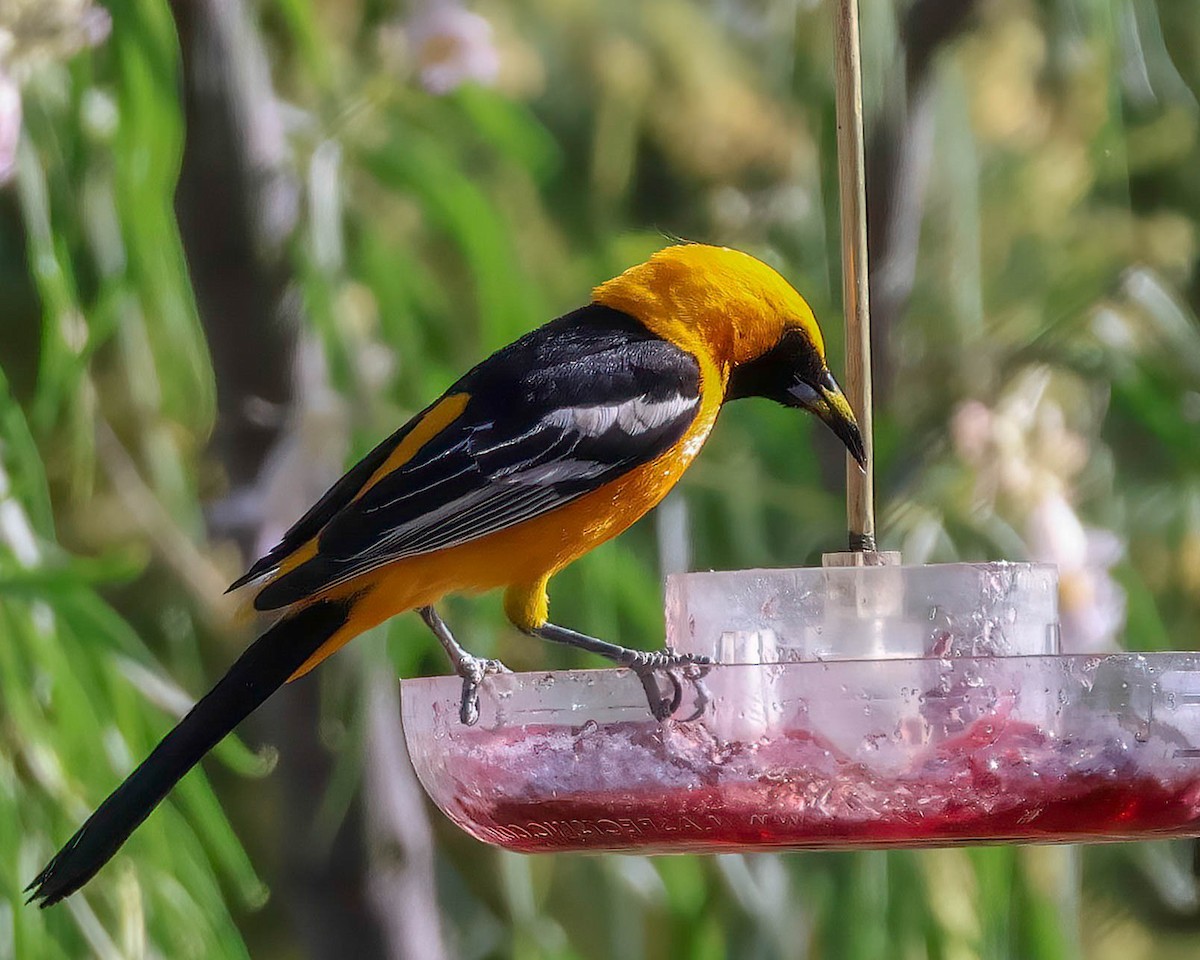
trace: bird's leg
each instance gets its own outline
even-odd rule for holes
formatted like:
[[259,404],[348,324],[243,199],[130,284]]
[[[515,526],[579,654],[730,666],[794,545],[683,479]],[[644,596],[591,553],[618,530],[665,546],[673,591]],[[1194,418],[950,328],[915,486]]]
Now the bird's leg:
[[511,672],[503,663],[495,659],[481,659],[470,654],[459,644],[446,624],[431,605],[416,610],[441,644],[451,660],[456,673],[463,679],[462,695],[460,703],[460,721],[470,727],[479,721],[479,689],[485,676],[494,674]]
[[[680,672],[696,691],[696,711],[686,720],[694,720],[702,714],[709,701],[708,692],[702,681],[711,659],[703,655],[677,653],[669,647],[658,651],[644,651],[627,648],[549,623],[530,628],[526,632],[541,639],[573,646],[602,656],[632,670],[639,678],[645,691],[650,711],[657,720],[664,720],[677,710],[683,698],[683,688],[676,671]],[[665,674],[672,684],[671,696],[664,697],[657,681],[658,673]]]

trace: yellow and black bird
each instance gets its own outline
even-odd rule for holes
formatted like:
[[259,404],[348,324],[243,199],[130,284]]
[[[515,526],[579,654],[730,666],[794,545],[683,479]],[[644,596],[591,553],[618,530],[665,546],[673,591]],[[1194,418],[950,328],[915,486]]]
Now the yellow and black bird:
[[253,608],[277,618],[213,688],[104,802],[30,885],[31,899],[53,905],[89,880],[191,767],[282,684],[306,673],[350,639],[400,612],[417,610],[443,644],[464,680],[462,721],[474,721],[478,685],[499,663],[476,659],[461,648],[432,606],[448,594],[503,588],[507,618],[526,634],[596,652],[632,669],[643,679],[653,712],[661,719],[674,705],[659,696],[653,673],[691,663],[690,657],[631,650],[554,625],[548,618],[547,583],[551,576],[590,549],[620,533],[660,502],[700,451],[724,402],[754,395],[810,411],[832,428],[861,466],[865,450],[853,413],[826,365],[823,336],[807,302],[774,270],[745,253],[698,244],[671,246],[595,289],[592,303],[535,330],[483,361],[349,471],[230,589],[244,589]]

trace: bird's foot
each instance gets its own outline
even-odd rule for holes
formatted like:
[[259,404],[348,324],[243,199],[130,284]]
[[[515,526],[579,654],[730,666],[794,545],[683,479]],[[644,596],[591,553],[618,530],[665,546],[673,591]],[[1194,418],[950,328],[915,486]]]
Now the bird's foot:
[[465,653],[455,664],[456,672],[462,679],[463,683],[460,704],[460,721],[467,726],[474,726],[479,721],[479,691],[485,678],[492,675],[513,672],[498,659],[483,659]]
[[[629,650],[621,662],[637,675],[643,686],[651,713],[657,720],[662,721],[673,715],[682,703],[685,680],[695,691],[695,711],[683,720],[687,722],[700,718],[710,701],[709,691],[702,681],[712,663],[710,657],[694,654],[681,654],[668,647],[657,651]],[[671,682],[670,696],[664,696],[658,682],[658,675],[663,675]]]
[[416,609],[418,613],[434,634],[450,658],[456,672],[463,680],[462,694],[460,702],[460,721],[470,727],[479,721],[479,690],[486,676],[511,672],[500,660],[477,658],[469,653],[459,644],[446,624],[431,605]]
[[[702,680],[712,662],[709,657],[693,654],[681,654],[669,647],[655,651],[634,650],[549,623],[545,623],[539,626],[525,629],[530,634],[552,642],[568,645],[602,656],[617,664],[633,671],[642,682],[651,712],[656,719],[661,721],[671,716],[679,707],[683,699],[685,680],[696,692],[696,709],[686,720],[695,720],[703,713],[711,699]],[[659,687],[657,677],[664,674],[673,686],[670,695],[665,697]]]

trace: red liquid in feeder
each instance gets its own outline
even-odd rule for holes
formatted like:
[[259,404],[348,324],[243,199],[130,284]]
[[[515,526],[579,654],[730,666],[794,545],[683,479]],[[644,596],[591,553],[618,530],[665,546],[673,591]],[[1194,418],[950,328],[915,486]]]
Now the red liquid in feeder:
[[933,845],[954,841],[1064,841],[1200,833],[1200,774],[1188,759],[1170,765],[1173,775],[1140,773],[1129,743],[1120,736],[1080,745],[1050,736],[1031,725],[996,715],[975,721],[956,737],[915,751],[905,769],[889,774],[848,756],[816,735],[797,731],[752,745],[722,746],[701,724],[538,727],[480,733],[468,752],[449,813],[460,825],[481,839],[528,853],[564,850],[796,848]]

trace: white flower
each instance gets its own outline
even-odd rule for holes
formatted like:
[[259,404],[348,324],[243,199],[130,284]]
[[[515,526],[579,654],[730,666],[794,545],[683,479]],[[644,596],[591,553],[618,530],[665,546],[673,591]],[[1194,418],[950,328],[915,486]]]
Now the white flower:
[[107,10],[89,0],[3,0],[0,4],[0,59],[8,69],[15,64],[25,68],[12,71],[23,77],[26,70],[39,63],[65,60],[84,49],[97,46],[105,41],[111,32],[111,18]]
[[429,93],[446,94],[469,82],[490,85],[495,82],[499,69],[499,56],[494,44],[491,24],[484,18],[449,0],[441,0],[424,7],[413,18],[409,27],[409,37],[422,84]]
[[22,119],[22,107],[19,89],[15,81],[7,74],[0,71],[0,184],[6,183],[12,176],[15,171],[18,146],[20,139]]
[[98,45],[106,39],[111,31],[111,17],[103,7],[92,5],[91,0],[64,0],[58,3],[49,3],[44,0],[0,0],[0,186],[10,180],[15,170],[22,123],[22,105],[18,78],[25,79],[37,63],[65,59],[82,49]]
[[1074,510],[1060,493],[1049,493],[1040,500],[1030,512],[1026,529],[1026,539],[1032,558],[1038,561],[1057,564],[1064,569],[1080,569],[1086,565],[1087,553],[1087,535]]
[[1109,574],[1109,569],[1119,560],[1123,550],[1120,540],[1110,531],[1085,528],[1072,507],[1061,492],[1049,492],[1030,511],[1026,527],[1026,539],[1032,560],[1056,564],[1059,569],[1059,593],[1062,652],[1075,654],[1112,652],[1118,648],[1117,637],[1125,621],[1125,593]]

